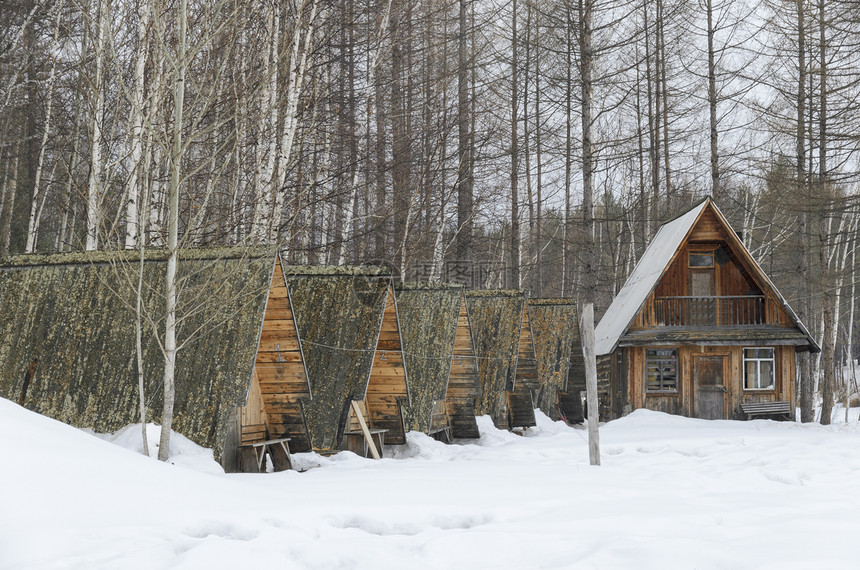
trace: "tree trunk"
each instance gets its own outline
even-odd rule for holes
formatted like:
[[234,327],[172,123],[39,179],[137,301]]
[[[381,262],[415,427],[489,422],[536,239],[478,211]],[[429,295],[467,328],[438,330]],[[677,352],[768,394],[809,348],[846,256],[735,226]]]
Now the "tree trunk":
[[93,113],[91,121],[90,172],[87,191],[87,228],[85,249],[89,251],[96,250],[99,244],[99,230],[102,218],[101,205],[101,198],[104,192],[101,187],[103,166],[102,147],[102,123],[104,111],[104,84],[105,45],[109,22],[108,14],[109,10],[109,0],[98,0],[98,25],[95,46],[95,76],[93,82]]
[[[801,206],[798,228],[798,233],[801,243],[798,268],[803,284],[798,306],[801,319],[811,326],[810,296],[812,294],[809,271],[808,207],[810,197],[806,169],[806,154],[805,150],[806,134],[806,61],[805,0],[796,0],[798,32],[798,73],[796,151],[796,186],[798,202]],[[799,360],[799,382],[801,422],[807,423],[814,421],[814,381],[811,371],[811,361],[809,353],[801,353]]]
[[834,377],[834,335],[832,282],[828,269],[830,236],[828,218],[832,205],[829,186],[829,173],[827,169],[827,105],[828,101],[826,25],[825,4],[824,0],[818,0],[819,40],[820,107],[819,114],[819,194],[822,198],[819,214],[819,257],[821,262],[823,314],[823,347],[823,368],[821,392],[822,402],[821,421],[822,425],[829,425],[832,417]]
[[142,232],[141,219],[138,215],[138,209],[145,209],[140,207],[141,185],[142,176],[140,171],[145,135],[143,131],[145,95],[146,86],[145,79],[145,69],[149,49],[148,30],[151,11],[150,0],[143,0],[138,9],[138,43],[136,54],[134,73],[134,82],[129,120],[130,126],[131,158],[126,215],[125,249],[131,249],[137,246],[138,237]]
[[711,172],[711,192],[714,199],[719,198],[720,188],[720,179],[718,161],[717,103],[714,44],[713,9],[712,0],[706,0],[707,20],[708,60],[708,94],[710,125],[710,150]]
[[583,300],[586,304],[594,304],[596,300],[596,256],[594,239],[593,182],[592,115],[592,71],[593,61],[592,28],[592,0],[579,0],[580,77],[581,87],[582,154],[583,174],[583,229],[585,233],[584,254],[585,265],[584,269]]
[[511,118],[511,171],[510,175],[511,195],[511,228],[510,251],[510,269],[511,279],[509,287],[519,289],[521,285],[520,266],[520,240],[518,183],[519,179],[518,130],[518,57],[517,0],[512,1],[512,84],[511,93],[512,97]]
[[175,377],[177,348],[176,331],[178,250],[179,198],[182,151],[182,131],[186,62],[186,44],[187,0],[180,0],[178,19],[177,56],[174,63],[176,76],[175,83],[173,142],[170,158],[171,170],[168,211],[168,232],[167,241],[168,257],[166,271],[166,288],[164,355],[164,402],[158,459],[165,462],[168,458],[175,399]]
[[457,113],[458,133],[458,157],[457,178],[458,200],[458,224],[457,255],[460,260],[472,260],[473,256],[472,236],[473,232],[473,200],[470,176],[470,136],[468,76],[469,54],[467,47],[468,22],[467,17],[467,0],[459,0],[458,61],[458,109]]

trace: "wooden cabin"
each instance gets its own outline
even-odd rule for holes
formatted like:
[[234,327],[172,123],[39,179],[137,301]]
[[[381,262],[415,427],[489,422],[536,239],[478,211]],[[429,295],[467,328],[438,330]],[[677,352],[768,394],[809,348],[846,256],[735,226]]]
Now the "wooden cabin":
[[405,434],[400,413],[401,401],[409,396],[400,346],[399,327],[390,274],[378,268],[286,266],[276,259],[247,404],[238,411],[239,430],[245,443],[246,434],[264,432],[269,439],[288,438],[291,452],[313,451],[327,453],[366,444],[366,436],[356,425],[356,409],[381,446],[386,432],[389,443],[404,443]]
[[467,291],[466,298],[476,356],[478,360],[478,376],[481,393],[476,410],[477,415],[489,414],[497,427],[508,430],[511,426],[509,395],[514,391],[516,371],[522,328],[525,297],[521,291],[509,290],[492,290],[490,291]]
[[478,372],[479,370],[468,307],[465,296],[462,292],[459,296],[459,306],[453,351],[453,359],[451,363],[446,394],[446,407],[451,428],[451,436],[457,438],[476,438],[480,437],[475,414],[482,393]]
[[[31,410],[78,427],[106,433],[140,421],[135,339],[134,305],[139,254],[133,251],[16,256],[0,263],[0,358],[0,395]],[[247,400],[275,257],[274,249],[223,248],[179,251],[178,275],[183,281],[178,310],[183,319],[177,337],[184,346],[177,353],[173,429],[200,445],[213,449],[216,459],[229,463],[236,460],[230,453],[240,443],[230,433],[235,408]],[[162,408],[163,356],[150,328],[145,324],[142,355],[148,421],[160,422]],[[149,249],[144,264],[143,307],[156,320],[162,315],[167,252]]]
[[601,401],[613,417],[640,408],[705,419],[743,418],[748,415],[745,405],[768,403],[793,417],[796,402],[795,385],[795,352],[820,350],[801,321],[740,240],[711,198],[707,198],[680,216],[662,225],[595,330],[599,377],[608,388]]
[[576,306],[572,299],[560,298],[555,299],[545,298],[543,299],[529,299],[527,303],[531,332],[537,360],[536,371],[538,382],[534,397],[536,407],[553,420],[563,419],[571,423],[582,422],[582,410],[579,390],[574,389],[574,379],[568,375],[572,363],[580,364],[582,357]]
[[[404,421],[407,430],[420,431],[444,441],[450,441],[452,434],[447,398],[458,328],[458,318],[463,300],[462,286],[442,284],[410,284],[402,283],[397,285],[397,301],[401,322],[401,332],[412,403],[403,409]],[[474,424],[474,404],[472,404],[471,417]]]

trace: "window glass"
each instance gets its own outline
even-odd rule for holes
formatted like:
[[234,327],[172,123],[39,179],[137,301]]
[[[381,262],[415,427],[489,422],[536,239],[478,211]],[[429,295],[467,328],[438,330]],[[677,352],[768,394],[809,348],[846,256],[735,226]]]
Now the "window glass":
[[678,375],[677,368],[678,362],[677,349],[648,349],[646,352],[646,392],[677,392],[678,388]]
[[689,267],[713,267],[714,263],[713,254],[709,252],[710,253],[689,253]]
[[775,388],[775,373],[774,348],[746,348],[743,350],[744,364],[744,388],[747,390],[771,390]]

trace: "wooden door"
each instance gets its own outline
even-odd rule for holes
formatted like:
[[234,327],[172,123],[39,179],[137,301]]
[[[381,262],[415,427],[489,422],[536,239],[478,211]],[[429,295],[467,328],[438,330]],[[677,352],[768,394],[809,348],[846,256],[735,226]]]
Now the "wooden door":
[[726,395],[726,355],[693,355],[694,392],[694,416],[701,419],[726,419]]

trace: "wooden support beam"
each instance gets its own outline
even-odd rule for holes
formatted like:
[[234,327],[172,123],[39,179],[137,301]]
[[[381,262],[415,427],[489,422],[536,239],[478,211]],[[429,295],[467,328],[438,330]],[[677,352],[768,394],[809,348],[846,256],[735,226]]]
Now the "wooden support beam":
[[591,465],[600,465],[598,424],[599,424],[597,385],[597,374],[594,329],[594,309],[593,304],[587,303],[580,313],[580,329],[585,368],[587,401],[589,456]]
[[372,456],[375,459],[380,459],[380,455],[373,440],[372,436],[359,406],[357,400],[352,400],[351,405],[358,421]]

